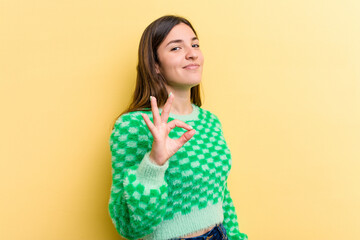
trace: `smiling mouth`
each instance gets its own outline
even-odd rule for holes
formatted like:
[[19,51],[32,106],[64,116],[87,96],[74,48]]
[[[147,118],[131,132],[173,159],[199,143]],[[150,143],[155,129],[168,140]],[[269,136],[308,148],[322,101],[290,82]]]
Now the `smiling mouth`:
[[193,69],[197,69],[201,66],[198,64],[190,64],[182,68],[192,70]]

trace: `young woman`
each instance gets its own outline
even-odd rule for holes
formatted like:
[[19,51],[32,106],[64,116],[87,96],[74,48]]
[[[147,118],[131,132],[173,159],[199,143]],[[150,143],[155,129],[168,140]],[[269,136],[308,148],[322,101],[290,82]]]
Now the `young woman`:
[[186,19],[176,16],[164,16],[151,23],[145,30],[141,38],[139,49],[136,86],[131,105],[116,121],[110,139],[110,147],[112,156],[113,179],[109,207],[109,212],[115,227],[122,236],[129,239],[159,240],[168,239],[229,239],[234,240],[247,239],[247,234],[240,233],[234,206],[227,185],[227,179],[231,165],[231,154],[223,135],[221,124],[217,116],[206,110],[201,108],[200,87],[204,58],[199,47],[199,40],[193,27]]

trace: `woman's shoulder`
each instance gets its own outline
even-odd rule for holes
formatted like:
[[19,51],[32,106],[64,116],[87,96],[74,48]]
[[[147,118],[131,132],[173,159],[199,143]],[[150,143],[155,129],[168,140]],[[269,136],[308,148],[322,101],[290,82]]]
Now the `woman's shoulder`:
[[124,113],[118,117],[117,121],[120,120],[120,121],[123,120],[133,119],[134,120],[139,119],[137,118],[141,117],[141,113],[145,113],[147,111],[141,111],[137,110],[137,111],[128,112]]
[[207,109],[203,108],[204,107],[199,107],[200,111],[200,115],[201,113],[205,119],[213,119],[217,121],[219,121],[219,119],[216,113]]
[[143,120],[141,113],[145,113],[145,114],[149,111],[134,111],[130,112],[127,112],[119,116],[116,120],[114,126],[114,128],[122,127],[126,127],[130,126],[135,127],[139,127]]

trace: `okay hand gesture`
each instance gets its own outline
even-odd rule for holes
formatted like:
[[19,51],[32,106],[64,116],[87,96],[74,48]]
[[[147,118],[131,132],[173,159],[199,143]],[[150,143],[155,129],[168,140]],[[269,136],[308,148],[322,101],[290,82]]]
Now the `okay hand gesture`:
[[[168,159],[172,156],[188,141],[194,136],[195,130],[189,125],[177,119],[167,122],[168,120],[171,107],[174,98],[174,94],[170,94],[165,104],[162,112],[160,116],[157,104],[157,101],[155,97],[150,97],[150,99],[154,123],[152,123],[147,114],[141,114],[152,135],[154,140],[153,142],[151,151],[149,156],[152,161],[159,165],[165,164]],[[180,127],[188,130],[180,138],[176,139],[172,139],[168,136],[171,130],[176,127]]]

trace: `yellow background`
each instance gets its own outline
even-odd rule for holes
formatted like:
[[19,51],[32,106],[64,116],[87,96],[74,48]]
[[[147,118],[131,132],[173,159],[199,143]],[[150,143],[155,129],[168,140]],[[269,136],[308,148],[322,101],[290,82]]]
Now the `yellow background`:
[[55,240],[86,240],[120,239],[108,215],[107,206],[111,182],[110,152],[108,142],[113,121],[129,102],[135,83],[138,42],[143,31],[150,22],[165,14],[179,14],[189,19],[197,29],[205,59],[203,80],[204,108],[218,115],[223,124],[225,137],[232,152],[233,164],[229,180],[229,186],[238,214],[241,231],[247,233],[251,240],[319,240],[360,239],[360,22],[360,2],[355,0],[225,1],[172,1],[168,0],[146,1],[96,1],[0,0],[0,102],[1,106],[0,179],[0,239]]

